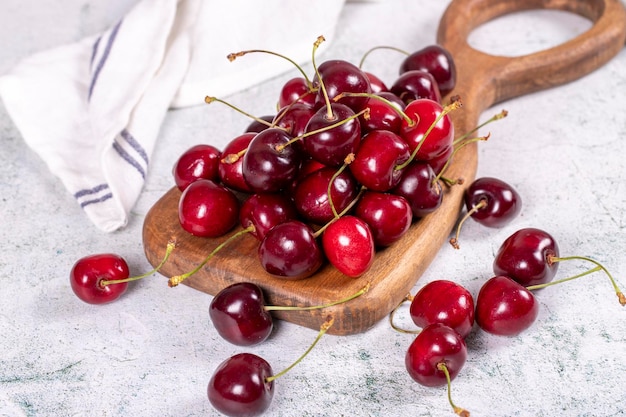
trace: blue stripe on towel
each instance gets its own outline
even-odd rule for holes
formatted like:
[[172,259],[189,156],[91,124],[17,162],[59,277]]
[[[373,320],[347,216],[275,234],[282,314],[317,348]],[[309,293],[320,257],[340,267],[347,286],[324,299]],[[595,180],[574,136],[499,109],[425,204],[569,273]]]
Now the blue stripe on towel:
[[[110,34],[102,56],[93,74],[90,85],[88,95],[88,100],[91,98],[96,82],[101,71],[107,59],[118,32],[123,20],[120,20],[113,28]],[[100,40],[99,38],[94,47],[94,56],[92,56],[92,61],[95,57],[95,53]]]
[[116,140],[113,144],[114,149],[120,156],[123,159],[137,170],[144,180],[146,174],[144,168],[124,149]]
[[126,140],[127,143],[140,155],[147,165],[149,161],[148,156],[146,152],[136,139],[124,128],[120,133],[121,137]]
[[[79,191],[74,194],[74,197],[78,200],[86,196],[92,196],[101,192],[104,190],[108,190],[109,188],[108,184],[104,183],[96,186],[90,189],[84,189]],[[85,207],[92,204],[102,202],[112,198],[113,194],[109,192],[109,193],[93,198],[79,202],[81,208]]]

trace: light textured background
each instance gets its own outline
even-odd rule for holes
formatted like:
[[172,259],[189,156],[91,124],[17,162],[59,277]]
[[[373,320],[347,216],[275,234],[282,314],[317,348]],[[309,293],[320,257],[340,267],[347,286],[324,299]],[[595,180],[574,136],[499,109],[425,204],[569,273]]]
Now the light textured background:
[[[142,250],[141,231],[144,215],[159,197],[172,186],[171,169],[176,157],[190,146],[204,141],[222,146],[248,122],[222,105],[172,111],[165,120],[144,191],[127,228],[109,236],[97,231],[42,161],[26,146],[1,105],[0,110],[0,238],[3,250],[0,259],[0,416],[216,416],[204,394],[212,371],[225,358],[243,350],[218,338],[206,315],[210,297],[183,286],[172,291],[160,275],[138,282],[116,303],[97,307],[86,305],[73,297],[67,276],[74,261],[87,254],[112,251],[126,257],[133,272],[149,269]],[[490,277],[493,254],[504,239],[518,228],[529,226],[544,228],[555,236],[563,254],[587,255],[599,259],[626,287],[626,171],[624,160],[626,149],[626,50],[596,72],[568,85],[513,100],[483,114],[485,118],[505,107],[510,117],[488,128],[493,138],[480,146],[479,175],[498,176],[518,188],[524,203],[522,214],[514,223],[500,230],[486,229],[469,220],[464,229],[459,252],[445,245],[413,291],[439,277],[456,280],[476,294],[482,282]],[[502,338],[476,332],[468,339],[469,359],[453,386],[455,401],[477,416],[623,416],[626,393],[622,383],[626,368],[626,310],[618,305],[606,277],[596,274],[582,280],[544,290],[537,296],[542,307],[536,325],[518,337]],[[410,380],[404,368],[404,355],[412,337],[392,331],[385,320],[363,335],[325,337],[304,362],[276,383],[276,393],[268,416],[452,416],[443,389],[424,388]],[[131,5],[133,1],[91,2],[84,0],[3,0],[0,6],[0,74],[35,51],[82,39],[113,24]],[[348,4],[325,56],[357,61],[370,46],[391,45],[410,50],[434,42],[437,22],[449,1],[392,0]],[[472,34],[471,43],[488,52],[513,55],[550,47],[583,32],[591,24],[582,18],[561,12],[528,12],[490,22]],[[291,363],[312,340],[316,332],[281,322],[269,342],[249,350],[265,357],[277,371]],[[255,114],[272,112],[278,90],[287,75],[226,98]],[[382,51],[370,56],[366,68],[392,81],[400,57]],[[562,277],[581,271],[580,264],[561,265]]]

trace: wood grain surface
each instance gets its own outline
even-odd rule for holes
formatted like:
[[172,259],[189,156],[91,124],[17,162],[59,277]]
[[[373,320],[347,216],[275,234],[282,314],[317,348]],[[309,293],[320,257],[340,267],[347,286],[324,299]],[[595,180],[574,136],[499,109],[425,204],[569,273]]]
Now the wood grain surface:
[[[606,63],[623,47],[626,39],[626,14],[620,0],[517,0],[456,0],[451,3],[441,19],[437,36],[438,42],[452,53],[457,67],[457,86],[450,95],[459,95],[465,106],[451,113],[457,136],[474,128],[483,112],[493,105],[515,97],[575,80]],[[312,277],[296,282],[271,276],[260,266],[257,256],[258,241],[251,236],[244,236],[223,249],[203,268],[183,283],[200,291],[213,295],[226,286],[242,280],[257,283],[264,291],[269,304],[303,306],[324,304],[354,294],[368,283],[371,287],[367,293],[347,303],[320,310],[279,312],[272,313],[278,318],[315,329],[331,314],[335,320],[329,334],[350,334],[364,332],[389,314],[413,287],[448,238],[457,221],[461,208],[464,189],[475,177],[478,163],[476,145],[469,145],[457,153],[446,177],[465,179],[465,185],[446,188],[442,205],[437,211],[415,222],[407,234],[392,246],[378,252],[372,268],[364,275],[356,279],[346,277],[327,264]],[[489,55],[468,46],[467,37],[474,28],[501,15],[528,9],[559,9],[579,14],[595,22],[591,29],[562,45],[540,52],[512,58]],[[157,265],[164,255],[167,242],[174,238],[177,245],[169,260],[160,271],[164,276],[169,277],[192,270],[218,245],[229,237],[208,239],[191,236],[180,227],[177,212],[180,193],[174,186],[151,209],[144,220],[143,241],[146,256],[151,265]]]

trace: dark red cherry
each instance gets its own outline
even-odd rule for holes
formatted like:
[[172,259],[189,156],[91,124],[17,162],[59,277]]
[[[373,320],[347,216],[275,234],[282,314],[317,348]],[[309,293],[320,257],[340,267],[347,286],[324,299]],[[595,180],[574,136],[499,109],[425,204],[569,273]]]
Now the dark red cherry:
[[[248,133],[258,133],[270,127],[270,125],[274,119],[276,115],[265,115],[260,117],[256,120],[254,120],[246,127],[245,132]],[[267,123],[263,123],[263,121],[266,122]]]
[[389,90],[407,104],[418,99],[429,99],[437,102],[441,102],[441,95],[436,81],[430,73],[418,70],[411,70],[401,74],[391,86]]
[[288,220],[269,230],[258,248],[258,255],[262,266],[269,274],[288,279],[301,279],[310,276],[320,268],[323,262],[323,255],[313,232],[309,226],[299,220]]
[[364,72],[369,81],[370,85],[371,93],[376,94],[383,92],[387,92],[390,90],[389,89],[385,83],[376,75],[370,72],[364,71],[366,72]]
[[368,271],[374,261],[375,251],[373,236],[368,224],[360,218],[349,215],[345,215],[331,223],[322,234],[322,246],[327,259],[336,268],[342,273],[353,278],[358,277]]
[[552,257],[559,257],[559,248],[553,237],[548,233],[542,230],[534,228],[524,228],[515,232],[504,241],[496,254],[493,264],[494,275],[506,275],[519,283],[524,287],[546,283],[551,281],[557,272],[559,263],[550,261]]
[[376,95],[383,98],[387,101],[381,100],[375,97],[370,97],[365,106],[369,111],[367,118],[364,114],[359,116],[359,121],[361,125],[362,134],[375,130],[387,130],[395,133],[399,133],[401,125],[402,117],[400,111],[403,111],[405,107],[404,103],[392,93],[388,92],[381,92]]
[[344,210],[356,197],[358,193],[357,183],[350,171],[345,170],[336,176],[336,168],[324,167],[313,172],[300,180],[296,186],[293,195],[294,203],[298,212],[302,218],[308,222],[320,225],[324,224],[331,220],[334,216],[329,199],[329,185],[331,181],[330,194],[335,209],[338,213]]
[[472,329],[474,322],[474,300],[470,292],[464,287],[452,281],[446,280],[435,280],[423,286],[414,296],[410,308],[410,314],[413,321],[418,327],[424,328],[433,323],[441,323],[450,327],[460,334],[465,339]]
[[125,279],[129,277],[129,269],[125,260],[117,255],[108,253],[87,256],[80,259],[73,266],[70,273],[70,281],[71,287],[76,296],[83,301],[90,304],[102,304],[114,301],[120,297],[127,289],[129,283],[119,283],[107,285],[102,285],[102,281],[117,280]]
[[222,151],[222,157],[219,162],[218,168],[219,178],[224,185],[234,190],[242,192],[252,192],[252,188],[244,181],[242,170],[243,156],[237,156],[240,152],[245,152],[251,140],[255,137],[256,133],[252,132],[248,132],[236,137],[230,141]]
[[468,212],[472,211],[471,217],[476,221],[485,226],[492,227],[502,227],[506,225],[518,215],[521,210],[522,203],[520,195],[512,186],[505,182],[496,178],[488,177],[484,177],[474,180],[465,191],[464,196],[465,205]]
[[[305,152],[311,157],[319,162],[328,166],[339,166],[343,164],[346,157],[350,154],[356,152],[361,141],[361,133],[360,124],[357,118],[348,119],[356,114],[347,106],[340,103],[332,103],[330,107],[332,111],[332,117],[329,117],[327,106],[320,108],[311,118],[305,129],[308,135],[302,139]],[[344,122],[339,125],[323,131],[317,132],[318,130],[328,128],[340,122]]]
[[369,190],[385,192],[396,186],[402,178],[403,170],[397,167],[410,159],[410,153],[408,145],[396,134],[392,132],[384,130],[374,130],[364,136],[353,160],[349,166],[350,171],[357,181]]
[[207,391],[208,398],[213,407],[222,414],[232,417],[250,417],[262,415],[270,406],[274,391],[274,381],[265,381],[274,374],[268,362],[256,355],[249,353],[241,353],[233,356],[223,362],[217,367],[208,384]]
[[373,235],[374,242],[377,247],[383,247],[388,246],[397,241],[409,230],[413,219],[411,208],[407,200],[403,197],[389,193],[384,193],[372,191],[366,191],[360,198],[355,208],[354,214],[365,221],[369,225]]
[[300,163],[300,155],[297,149],[289,144],[292,137],[282,129],[274,128],[269,128],[257,134],[250,143],[243,157],[242,170],[243,178],[252,190],[258,193],[279,191],[289,186],[296,177]]
[[410,377],[422,385],[430,387],[447,386],[447,379],[443,370],[439,369],[439,365],[443,364],[447,368],[451,381],[456,377],[464,365],[467,357],[467,348],[463,337],[453,329],[441,323],[434,323],[422,329],[410,345],[405,357],[405,365]]
[[437,82],[441,95],[444,96],[453,90],[456,84],[456,68],[454,60],[449,51],[438,45],[430,45],[407,56],[401,64],[399,72],[401,74],[408,71],[415,70],[425,71],[431,74]]
[[201,144],[193,146],[185,151],[177,160],[173,168],[173,174],[176,186],[182,191],[192,182],[198,179],[207,179],[215,181],[219,179],[218,167],[221,156],[221,152],[215,147],[211,145]]
[[[341,93],[371,93],[370,81],[365,73],[355,65],[347,61],[341,60],[329,60],[322,63],[318,66],[318,72],[324,85],[328,98],[332,101],[335,97]],[[367,97],[344,97],[337,101],[349,107],[355,112],[357,112],[363,109],[367,101]],[[327,104],[320,84],[318,75],[316,74],[312,82],[319,90],[317,94],[317,105],[323,107]]]
[[258,285],[246,282],[240,282],[228,286],[217,293],[210,304],[209,313],[212,323],[220,336],[231,343],[241,346],[249,346],[258,344],[266,340],[273,330],[273,322],[271,314],[265,308],[265,302],[263,292]]
[[[273,121],[277,126],[283,128],[293,137],[301,136],[305,132],[306,126],[311,118],[315,114],[315,110],[311,106],[301,103],[296,103],[289,106],[281,108]],[[299,140],[292,145],[300,147],[302,146]]]
[[442,116],[430,131],[425,139],[424,136],[442,113],[444,108],[438,103],[432,100],[426,99],[419,99],[412,102],[405,107],[405,114],[413,121],[410,123],[403,117],[400,135],[407,143],[412,153],[418,146],[420,147],[414,159],[428,161],[436,158],[451,148],[454,135],[454,127],[450,119],[448,114]]
[[475,318],[478,325],[484,330],[489,333],[506,336],[514,336],[529,328],[534,322],[538,315],[539,306],[533,294],[523,286],[506,276],[495,276],[483,284],[476,299],[476,305]]
[[454,147],[449,145],[440,155],[430,159],[427,162],[432,168],[436,175],[439,175],[448,163],[448,161],[452,162],[452,158],[454,153]]
[[223,235],[237,224],[239,213],[239,201],[231,190],[210,180],[201,179],[190,184],[180,196],[178,210],[179,221],[182,228],[193,235],[203,237],[218,237]]
[[442,204],[443,192],[440,182],[436,180],[436,175],[428,163],[419,161],[413,161],[404,169],[402,177],[398,185],[391,190],[392,193],[403,197],[409,202],[414,218],[420,218],[435,211]]
[[257,193],[246,199],[241,205],[239,217],[239,222],[244,229],[253,225],[255,230],[250,233],[260,241],[264,238],[266,233],[273,227],[287,220],[295,219],[298,214],[292,199],[285,195],[276,193]]
[[294,77],[286,82],[281,89],[278,101],[278,107],[281,108],[288,106],[294,103],[301,103],[311,107],[315,106],[316,96],[316,92],[311,91],[311,86],[309,85],[304,77]]

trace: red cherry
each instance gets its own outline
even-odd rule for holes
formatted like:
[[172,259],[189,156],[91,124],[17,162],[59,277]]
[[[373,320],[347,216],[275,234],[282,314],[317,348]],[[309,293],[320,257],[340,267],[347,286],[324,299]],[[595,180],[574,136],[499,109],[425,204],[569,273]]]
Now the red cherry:
[[421,218],[433,212],[441,205],[443,197],[443,191],[441,185],[436,179],[436,175],[428,163],[417,161],[413,161],[404,169],[402,178],[397,186],[391,190],[392,193],[403,197],[410,203],[414,218]]
[[203,179],[216,180],[219,178],[218,167],[221,156],[221,152],[215,147],[211,145],[200,144],[192,147],[185,151],[177,160],[173,168],[173,174],[176,186],[182,191],[192,182],[198,179]]
[[301,103],[312,107],[315,105],[316,97],[315,92],[311,91],[311,87],[304,77],[294,77],[286,82],[281,89],[278,101],[278,107],[281,108],[288,106],[294,103]]
[[387,92],[390,90],[389,89],[385,83],[376,75],[370,72],[364,71],[366,72],[364,72],[369,81],[370,85],[371,93],[376,94],[383,92]]
[[264,238],[266,233],[275,226],[283,222],[297,217],[297,211],[292,200],[283,194],[263,193],[259,194],[254,194],[244,201],[240,208],[239,221],[241,225],[244,229],[254,225],[254,230],[250,233],[260,241]]
[[464,339],[453,329],[441,323],[435,323],[423,328],[410,345],[405,358],[405,366],[410,376],[417,382],[424,386],[433,387],[443,386],[447,384],[447,379],[444,371],[439,368],[442,363],[447,368],[451,381],[457,376],[465,363],[467,356],[467,349]]
[[247,417],[258,416],[264,413],[270,405],[273,397],[274,389],[274,381],[267,382],[267,378],[271,377],[273,373],[272,369],[268,362],[256,355],[248,353],[241,353],[233,356],[221,363],[212,376],[207,386],[207,395],[213,407],[220,412],[231,417]]
[[256,118],[258,119],[254,120],[246,127],[245,132],[248,133],[258,133],[268,128],[274,119],[275,115],[267,115]]
[[388,193],[383,193],[371,191],[366,191],[359,200],[355,208],[355,215],[363,220],[369,225],[373,235],[374,242],[377,247],[383,247],[388,246],[397,241],[409,230],[413,218],[411,208],[407,200],[401,196]]
[[410,314],[413,321],[417,326],[423,328],[434,323],[441,323],[450,327],[456,331],[465,339],[472,329],[474,322],[474,300],[470,292],[462,286],[454,282],[447,280],[436,280],[427,284],[420,289],[413,298],[410,308]]
[[224,185],[234,190],[242,192],[252,192],[252,188],[244,181],[242,170],[242,166],[243,158],[239,155],[246,150],[249,144],[256,135],[254,132],[247,132],[231,140],[223,150],[222,157],[219,162],[218,168],[219,178]]
[[374,260],[375,253],[373,236],[367,223],[359,218],[351,215],[347,215],[337,219],[328,226],[322,235],[322,246],[327,259],[335,267],[344,274],[350,277],[358,277],[365,273],[371,266]]
[[530,327],[538,317],[539,306],[533,294],[527,289],[509,277],[503,276],[495,276],[487,281],[480,289],[476,302],[476,323],[484,330],[495,335],[513,336],[518,334]]
[[[275,125],[282,128],[293,137],[301,136],[305,132],[306,126],[313,115],[315,114],[316,110],[312,107],[308,105],[300,103],[296,103],[280,109],[273,121]],[[296,145],[300,150],[302,146],[299,140],[292,145]]]
[[444,48],[438,45],[430,45],[407,56],[400,66],[400,74],[413,70],[421,70],[430,73],[436,81],[442,96],[446,95],[453,90],[456,84],[456,67],[452,55]]
[[239,201],[232,191],[227,188],[212,181],[203,179],[195,181],[187,187],[180,197],[178,209],[179,219],[182,228],[193,235],[203,237],[218,237],[223,235],[237,224],[239,213]]
[[[419,148],[414,158],[418,160],[429,161],[436,158],[447,151],[451,148],[454,135],[454,126],[448,114],[441,116],[444,110],[440,104],[432,100],[426,99],[419,99],[413,101],[406,106],[405,113],[412,120],[411,124],[403,117],[400,135],[407,143],[412,153],[418,146]],[[430,130],[427,137],[424,135]]]
[[290,220],[280,224],[269,230],[258,248],[258,255],[262,266],[269,274],[288,279],[301,279],[310,276],[320,268],[323,262],[322,252],[310,227],[298,220]]
[[410,157],[409,147],[399,136],[392,132],[383,130],[374,130],[363,137],[360,147],[357,151],[354,159],[349,166],[350,171],[358,182],[370,190],[385,192],[396,186],[400,182],[403,172],[398,166],[408,161]]
[[106,285],[102,285],[102,281],[117,280],[125,279],[129,277],[129,269],[125,260],[116,254],[103,254],[92,255],[79,259],[74,265],[70,273],[70,281],[71,287],[76,296],[85,302],[91,304],[102,304],[114,301],[120,297],[127,290],[128,282]]
[[[328,99],[332,100],[341,93],[371,93],[371,89],[369,80],[367,76],[362,70],[352,63],[342,60],[328,60],[319,65],[318,70],[313,80],[313,84],[318,87],[317,102],[319,106],[325,106],[326,102],[323,89],[319,87],[321,78],[328,96]],[[355,112],[357,112],[363,109],[367,101],[367,97],[344,97],[337,101],[349,107]]]
[[496,178],[488,177],[482,177],[472,182],[465,192],[464,197],[465,206],[468,212],[472,212],[471,217],[476,221],[483,225],[490,227],[502,227],[506,225],[520,213],[522,201],[519,193],[511,186],[507,183]]
[[504,241],[496,254],[493,264],[494,275],[506,275],[519,283],[524,287],[546,283],[551,281],[557,272],[559,263],[550,259],[559,257],[559,248],[553,237],[545,231],[534,228],[525,228],[515,232]]
[[407,104],[418,99],[429,99],[439,103],[441,100],[441,95],[436,81],[432,75],[426,71],[412,70],[401,74],[391,86],[389,90]]
[[258,344],[266,340],[273,330],[273,323],[271,314],[265,310],[265,301],[261,288],[252,283],[242,282],[230,285],[217,293],[211,302],[209,310],[211,320],[217,331],[224,339],[236,345],[243,346],[249,346]]

